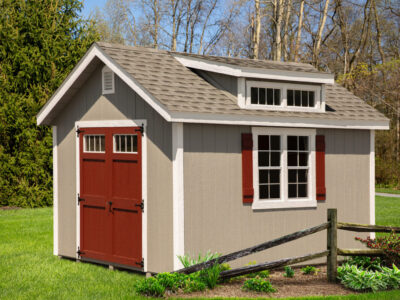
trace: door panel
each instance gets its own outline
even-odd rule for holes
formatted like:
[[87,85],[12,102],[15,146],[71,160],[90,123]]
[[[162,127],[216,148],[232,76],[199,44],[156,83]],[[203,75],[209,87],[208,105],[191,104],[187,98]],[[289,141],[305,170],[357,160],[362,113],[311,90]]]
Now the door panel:
[[[141,134],[133,128],[83,128],[80,137],[80,164],[81,202],[81,256],[127,265],[139,268],[142,260],[142,211],[140,205],[142,200],[141,179]],[[102,139],[95,135],[102,135]]]

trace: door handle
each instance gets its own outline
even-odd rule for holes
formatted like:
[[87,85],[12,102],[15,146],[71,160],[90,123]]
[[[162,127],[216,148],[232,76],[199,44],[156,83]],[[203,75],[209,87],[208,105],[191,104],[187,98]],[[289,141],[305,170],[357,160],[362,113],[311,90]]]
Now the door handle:
[[109,206],[109,212],[112,212],[112,203],[114,202],[110,201],[108,202]]

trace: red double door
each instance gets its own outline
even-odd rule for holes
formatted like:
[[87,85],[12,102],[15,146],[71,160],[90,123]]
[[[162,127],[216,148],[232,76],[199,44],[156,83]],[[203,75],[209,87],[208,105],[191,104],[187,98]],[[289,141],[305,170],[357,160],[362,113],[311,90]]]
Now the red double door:
[[80,154],[80,194],[78,199],[80,207],[80,257],[89,258],[101,261],[142,268],[142,186],[142,153],[140,128],[136,127],[127,128],[79,128]]

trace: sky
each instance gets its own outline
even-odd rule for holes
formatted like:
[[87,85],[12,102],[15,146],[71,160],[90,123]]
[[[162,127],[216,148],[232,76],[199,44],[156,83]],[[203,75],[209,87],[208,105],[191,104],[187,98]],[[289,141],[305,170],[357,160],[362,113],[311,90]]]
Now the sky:
[[92,11],[94,11],[96,7],[102,8],[103,7],[104,7],[107,0],[83,0],[83,8],[81,13],[83,17],[88,17]]

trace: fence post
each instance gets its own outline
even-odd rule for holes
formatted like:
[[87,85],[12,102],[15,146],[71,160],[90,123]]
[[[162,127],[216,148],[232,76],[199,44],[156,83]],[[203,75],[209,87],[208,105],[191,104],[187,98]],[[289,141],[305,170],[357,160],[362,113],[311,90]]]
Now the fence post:
[[327,231],[327,249],[329,253],[327,257],[327,276],[329,282],[337,282],[337,209],[328,209],[327,214],[327,220],[329,224]]

